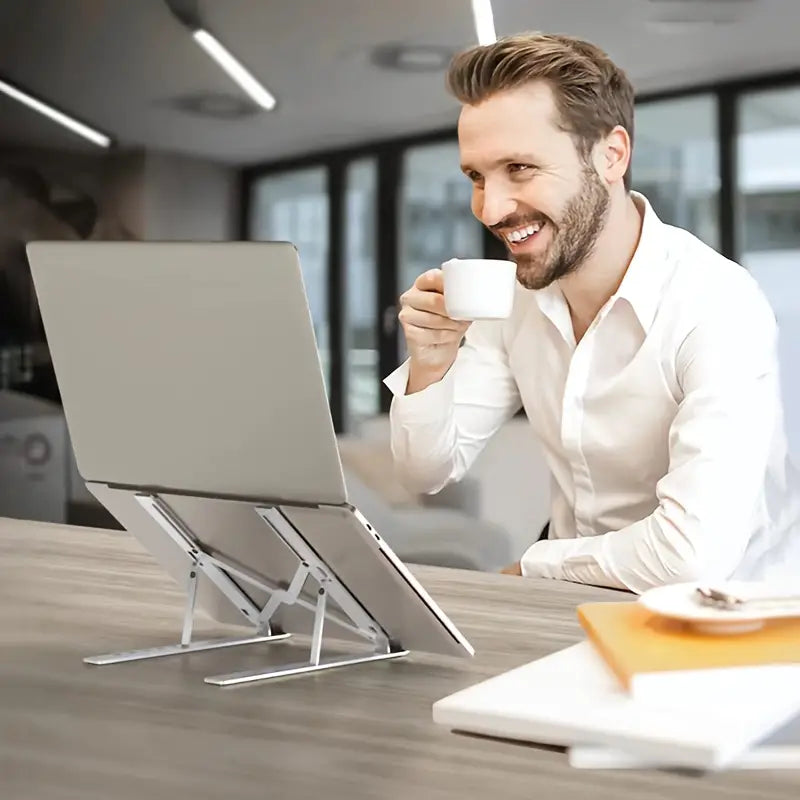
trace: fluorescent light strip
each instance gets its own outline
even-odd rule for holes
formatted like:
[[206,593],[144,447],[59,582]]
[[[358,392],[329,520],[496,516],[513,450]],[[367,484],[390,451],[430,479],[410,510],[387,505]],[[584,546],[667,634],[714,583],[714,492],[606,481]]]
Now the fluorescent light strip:
[[272,110],[276,104],[275,98],[214,36],[204,29],[199,29],[193,32],[193,38],[257,104],[267,110]]
[[495,30],[491,0],[472,0],[472,9],[478,41],[480,45],[488,45],[494,43],[497,39]]
[[36,111],[99,146],[108,148],[112,140],[107,136],[74,119],[4,81],[0,79],[0,90],[8,96]]

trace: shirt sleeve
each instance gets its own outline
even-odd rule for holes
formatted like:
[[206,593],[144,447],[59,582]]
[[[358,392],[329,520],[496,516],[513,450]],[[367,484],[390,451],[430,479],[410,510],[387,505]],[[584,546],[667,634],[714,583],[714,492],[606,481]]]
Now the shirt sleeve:
[[641,592],[658,585],[683,581],[725,579],[733,573],[747,546],[762,493],[774,436],[779,435],[782,416],[777,350],[777,326],[769,305],[757,289],[726,298],[725,308],[711,313],[686,336],[678,351],[676,365],[683,396],[669,432],[669,471],[656,485],[657,507],[651,515],[622,529],[590,537],[536,542],[521,558],[523,576],[561,579]]
[[393,394],[390,412],[392,452],[398,476],[411,491],[432,494],[463,477],[490,438],[522,405],[516,382],[509,365],[500,323],[484,321],[472,324],[451,368],[441,380],[414,394],[405,395],[410,365],[406,362],[384,380]]

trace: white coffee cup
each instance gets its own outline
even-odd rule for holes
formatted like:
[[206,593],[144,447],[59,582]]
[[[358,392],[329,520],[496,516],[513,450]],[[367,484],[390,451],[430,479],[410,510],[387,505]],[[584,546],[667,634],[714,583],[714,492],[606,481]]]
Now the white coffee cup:
[[483,319],[504,319],[510,316],[512,310],[516,281],[516,265],[513,261],[485,259],[452,259],[442,264],[445,304],[448,316],[453,320],[468,321]]

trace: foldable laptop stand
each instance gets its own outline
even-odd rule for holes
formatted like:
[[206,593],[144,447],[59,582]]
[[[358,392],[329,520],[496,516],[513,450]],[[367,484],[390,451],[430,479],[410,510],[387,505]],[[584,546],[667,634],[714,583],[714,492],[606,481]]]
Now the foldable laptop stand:
[[[407,650],[395,649],[384,631],[333,573],[279,508],[255,504],[253,510],[268,527],[299,558],[300,564],[289,584],[285,588],[206,548],[158,493],[136,492],[134,498],[159,526],[189,557],[187,596],[180,644],[85,658],[83,662],[94,665],[104,665],[288,639],[292,635],[273,628],[271,621],[280,607],[297,604],[313,612],[314,618],[308,662],[286,664],[270,668],[207,677],[204,682],[219,686],[229,686],[297,675],[370,662],[397,658],[408,654]],[[204,575],[244,616],[256,628],[253,636],[223,640],[191,641],[199,574]],[[368,653],[322,657],[322,648],[326,616],[371,645]],[[260,609],[238,585],[236,580],[268,594],[267,603]],[[317,584],[316,603],[310,602],[300,594],[309,579]],[[337,604],[344,616],[328,606],[329,598]]]

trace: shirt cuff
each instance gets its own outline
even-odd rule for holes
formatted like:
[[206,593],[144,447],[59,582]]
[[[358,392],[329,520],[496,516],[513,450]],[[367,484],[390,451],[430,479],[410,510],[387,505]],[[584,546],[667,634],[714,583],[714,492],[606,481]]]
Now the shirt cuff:
[[449,415],[453,402],[453,367],[448,371],[443,378],[420,391],[412,394],[406,394],[410,365],[408,360],[383,380],[393,395],[392,406],[392,412],[401,420],[429,421],[441,419],[443,415]]
[[524,577],[555,579],[631,591],[623,582],[612,573],[603,557],[603,552],[605,539],[609,534],[603,535],[566,539],[543,540],[535,542],[523,555],[520,561],[520,570]]
[[524,577],[548,578],[559,580],[574,580],[591,583],[602,573],[597,555],[602,546],[601,537],[582,537],[578,538],[543,540],[537,541],[524,553],[520,561],[521,572]]
[[[566,554],[557,552],[552,545],[557,544],[562,544],[562,541],[541,540],[536,542],[525,552],[520,560],[520,568],[523,577],[558,579],[562,578],[561,562]],[[573,540],[563,540],[564,543],[570,544]]]

